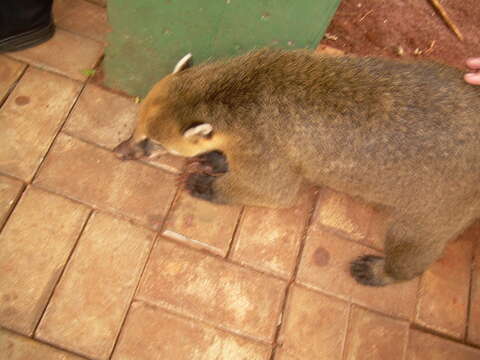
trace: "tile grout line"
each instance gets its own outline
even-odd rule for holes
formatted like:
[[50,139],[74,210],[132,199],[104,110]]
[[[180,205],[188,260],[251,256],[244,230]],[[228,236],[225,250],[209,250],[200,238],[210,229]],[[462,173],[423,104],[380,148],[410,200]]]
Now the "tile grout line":
[[81,34],[67,28],[63,27],[63,25],[58,25],[56,22],[56,28],[73,35],[81,37],[87,40],[93,41],[103,45],[104,49],[107,46],[106,39],[100,40],[87,35]]
[[261,339],[252,335],[249,335],[241,331],[235,330],[208,320],[204,318],[198,317],[181,311],[173,307],[169,307],[165,305],[160,302],[153,301],[140,297],[135,299],[136,302],[140,302],[145,304],[145,305],[159,309],[164,312],[187,321],[201,324],[202,326],[212,328],[228,334],[237,336],[254,343],[271,347],[273,345],[267,340]]
[[450,335],[422,325],[417,323],[411,323],[410,325],[410,329],[412,329],[420,331],[424,333],[429,334],[436,337],[453,342],[454,343],[465,346],[471,348],[480,350],[480,345],[469,343],[464,343],[461,339],[457,338],[454,337]]
[[410,323],[409,321],[409,325],[407,328],[407,338],[404,345],[403,352],[402,360],[407,360],[408,350],[410,345],[411,329]]
[[360,240],[355,240],[348,236],[348,233],[345,232],[340,229],[322,224],[321,222],[319,225],[320,229],[328,233],[336,236],[342,239],[343,240],[362,246],[374,251],[384,254],[384,250],[382,249],[377,248]]
[[94,212],[91,208],[81,228],[72,248],[68,255],[66,260],[51,290],[48,298],[43,309],[39,315],[33,330],[31,338],[37,339],[36,334],[39,325],[45,314],[47,308],[57,288],[59,283],[65,272],[72,257],[78,246],[80,239],[83,235],[86,228]]
[[59,351],[72,355],[76,356],[82,359],[89,360],[96,360],[71,350],[62,347],[56,344],[50,343],[41,339],[33,339],[30,337],[24,334],[12,329],[4,327],[0,325],[0,330],[4,331],[19,337],[33,341],[38,343],[52,348]]
[[71,115],[76,106],[76,105],[84,91],[85,88],[88,82],[88,80],[82,84],[81,88],[72,104],[65,117],[58,128],[56,133],[51,142],[47,150],[44,154],[42,159],[36,170],[31,178],[27,183],[33,184],[44,165],[46,159],[49,155],[53,147],[56,142],[58,137],[61,133],[63,128]]
[[478,241],[473,241],[471,261],[470,266],[469,289],[468,293],[467,310],[465,327],[465,331],[463,339],[463,342],[467,344],[469,343],[468,339],[469,327],[471,312],[473,304],[472,303],[472,299],[474,284],[474,280],[479,275],[476,272],[476,263],[479,259],[476,258],[476,254],[478,245]]
[[[378,315],[382,317],[386,317],[392,320],[406,323],[410,326],[411,322],[409,319],[396,315],[389,313],[382,312],[379,310],[367,307],[367,306],[359,304],[353,301],[352,300],[352,305],[358,308],[367,312],[370,312],[374,314]],[[327,295],[335,297],[336,296],[329,294],[325,294]],[[342,300],[348,302],[348,300],[340,298]],[[307,287],[307,289],[311,289],[309,288]]]
[[[155,233],[159,233],[160,236],[167,239],[172,240],[177,244],[185,244],[185,243],[177,241],[158,232],[161,231],[142,222],[135,218],[133,218],[120,211],[116,211],[109,209],[97,206],[90,203],[84,202],[78,199],[54,190],[50,188],[39,185],[35,183],[30,185],[32,187],[43,191],[56,196],[64,198],[77,204],[79,204],[100,213],[106,214],[117,219],[127,222],[135,226]],[[207,253],[217,257],[221,255],[210,252]],[[187,246],[191,249],[198,250],[198,248]],[[164,217],[166,220],[167,216]],[[168,209],[167,212],[168,215]],[[163,225],[163,219],[162,222]]]
[[[57,191],[48,187],[47,187],[34,183],[29,185],[34,188],[39,189],[53,195],[61,197],[99,212],[107,214],[115,218],[122,220],[149,231],[158,232],[163,241],[171,242],[177,246],[181,246],[193,251],[225,261],[226,263],[234,265],[246,270],[253,271],[259,274],[285,282],[286,278],[277,274],[251,265],[243,262],[234,260],[230,258],[226,258],[218,253],[213,252],[203,247],[196,247],[187,242],[177,240],[163,233],[164,228],[157,230],[124,213],[101,207],[91,204]],[[172,208],[182,190],[177,187],[172,206]],[[171,210],[170,208],[165,215],[165,220],[167,219]],[[318,291],[317,289],[313,288],[311,289]]]
[[84,79],[75,79],[70,77],[62,72],[56,71],[52,68],[48,67],[42,67],[42,66],[31,63],[26,60],[21,59],[10,55],[10,53],[4,53],[6,54],[2,54],[11,60],[21,63],[29,67],[37,70],[46,72],[50,74],[59,76],[68,79],[77,83],[84,83],[90,78],[88,77]]
[[243,220],[246,209],[246,207],[242,206],[239,213],[232,235],[227,251],[224,257],[226,259],[230,259],[234,246],[234,242],[236,245],[236,243],[238,239],[238,233]]
[[301,259],[305,245],[307,236],[315,215],[318,206],[320,195],[320,191],[316,190],[313,197],[313,202],[308,213],[304,224],[304,228],[300,237],[300,242],[296,258],[295,265],[294,269],[285,289],[285,293],[279,316],[279,320],[274,336],[272,344],[272,351],[269,360],[274,360],[276,356],[277,349],[279,346],[278,341],[280,334],[282,326],[286,319],[286,315],[287,301],[290,295],[291,289],[295,283],[296,277],[299,270]]
[[2,224],[0,224],[0,234],[6,226],[16,207],[20,200],[24,195],[25,191],[26,193],[27,185],[23,181],[20,190],[13,201],[11,206],[6,215],[4,220]]
[[131,297],[126,311],[124,315],[115,338],[115,340],[109,354],[108,359],[111,359],[116,349],[124,328],[133,303],[135,300],[138,290],[140,286],[148,264],[151,258],[153,251],[162,237],[162,233],[164,229],[167,219],[171,212],[173,207],[177,200],[180,195],[180,189],[177,187],[174,195],[167,211],[166,212],[159,230],[155,231],[155,235],[149,250],[141,271],[139,275],[137,283]]
[[[266,270],[260,269],[245,263],[226,258],[218,253],[216,253],[202,247],[200,248],[192,246],[187,242],[179,241],[169,236],[164,235],[165,226],[164,222],[166,222],[178,199],[182,191],[179,187],[176,187],[175,194],[163,220],[160,229],[155,229],[122,212],[103,208],[81,200],[48,187],[47,187],[34,183],[29,185],[31,186],[56,196],[62,197],[76,203],[87,207],[95,211],[104,213],[132,224],[147,230],[155,232],[165,241],[170,242],[178,246],[184,247],[190,250],[225,261],[225,262],[242,268],[243,269],[255,272],[278,280],[285,281],[285,278],[275,273],[269,272]],[[174,175],[176,174],[168,173],[170,175]],[[21,180],[16,178],[12,178],[16,180]]]
[[138,219],[130,217],[126,215],[120,211],[117,212],[112,210],[101,207],[97,207],[96,205],[83,201],[69,195],[64,194],[48,187],[43,186],[35,183],[29,185],[34,188],[39,189],[50,194],[61,197],[78,204],[82,205],[98,212],[100,212],[121,220],[128,222],[138,227],[151,231],[156,232],[154,228],[147,225],[143,223],[138,221]]
[[11,84],[5,95],[1,100],[0,98],[0,109],[2,108],[5,103],[8,99],[24,76],[27,70],[30,66],[28,63],[21,63],[25,65],[24,69],[22,71],[15,81]]
[[[71,115],[77,102],[81,96],[86,86],[90,85],[102,88],[108,92],[133,101],[135,97],[122,94],[117,94],[113,89],[99,85],[91,80],[92,76],[82,81],[82,80],[73,79],[63,74],[39,67],[14,58],[8,57],[14,60],[20,62],[26,66],[26,67],[21,76],[25,73],[27,68],[33,68],[50,73],[54,75],[57,75],[83,85],[67,114],[51,144],[44,157],[45,158],[50,150],[51,146],[55,141],[58,134],[62,133],[82,142],[100,149],[110,152],[114,150],[74,134],[64,129],[66,122]],[[175,172],[163,167],[151,163],[147,161],[138,161],[138,163],[145,165],[157,170],[170,174],[178,175],[180,172]],[[94,68],[97,69],[104,57],[102,54]],[[13,86],[12,88],[5,97],[5,101],[0,103],[0,108],[13,90]],[[37,169],[34,175],[36,177],[39,170],[42,164],[40,164]],[[13,177],[14,178],[21,181],[25,181],[19,178]],[[13,83],[16,85],[20,79]],[[28,182],[34,182],[33,178]],[[11,177],[12,175],[5,174]]]
[[130,310],[135,299],[135,296],[140,285],[146,268],[149,261],[154,248],[157,245],[158,239],[161,236],[156,232],[149,250],[144,263],[140,272],[137,283],[133,292],[129,300],[129,302],[117,332],[112,346],[109,352],[107,359],[111,359],[116,348],[119,340],[123,332],[125,326],[126,320],[130,312]]
[[416,294],[416,300],[414,312],[413,316],[411,320],[411,324],[416,324],[419,319],[418,316],[420,310],[421,304],[421,300],[423,292],[424,274],[424,273],[419,276],[420,277],[418,283]]
[[[22,198],[38,173],[44,161],[67,120],[73,110],[85,87],[88,79],[82,82],[68,77],[62,74],[42,69],[27,62],[13,58],[7,55],[7,57],[25,65],[25,66],[22,72],[15,82],[10,87],[6,95],[0,102],[0,108],[4,105],[26,73],[28,69],[32,68],[37,69],[61,76],[68,79],[81,84],[81,88],[71,105],[64,119],[61,123],[54,137],[32,177],[29,181],[24,181],[24,179],[18,179],[6,173],[8,177],[22,181],[22,189],[17,196],[4,222],[0,227],[0,232],[3,230],[21,198]],[[73,247],[53,287],[46,303],[35,325],[31,336],[27,336],[23,334],[15,332],[10,329],[5,329],[19,336],[28,338],[51,347],[55,349],[87,359],[89,358],[70,350],[58,346],[58,345],[49,343],[40,339],[35,338],[35,334],[54,293],[57,286],[62,276],[84,230],[93,212],[93,209],[91,209],[81,229]]]
[[[66,115],[64,119],[61,123],[56,133],[42,159],[35,172],[31,178],[29,182],[31,185],[35,181],[40,171],[43,167],[46,159],[50,153],[58,137],[62,132],[62,131],[75,108],[86,87],[91,81],[91,77],[87,77],[84,81],[80,82],[82,84],[80,89],[78,93]],[[96,62],[93,68],[96,69],[102,61],[103,57],[103,53]],[[75,79],[71,79],[67,77],[68,79],[73,80]]]
[[343,335],[342,343],[341,358],[342,360],[346,360],[347,354],[347,343],[348,335],[350,334],[352,327],[353,307],[355,306],[352,302],[348,302],[348,311],[347,322],[344,337]]
[[3,176],[11,179],[12,180],[20,182],[24,184],[26,184],[26,181],[14,175],[3,172],[0,169],[0,176]]
[[[84,79],[74,79],[70,77],[60,69],[58,67],[43,63],[44,64],[36,64],[30,63],[30,59],[19,58],[14,55],[11,55],[17,52],[9,52],[1,54],[12,60],[23,63],[38,69],[59,75],[78,82],[86,82],[91,78],[88,76]],[[85,35],[77,33],[73,31],[64,28],[56,23],[56,28],[61,31],[71,35],[74,37],[81,38],[81,40],[85,40],[96,43],[101,46],[102,50],[99,59],[102,59],[105,53],[105,50],[108,44],[107,40],[100,40],[94,39]],[[98,60],[93,64],[92,68],[95,69],[99,66],[99,61]]]
[[276,274],[264,271],[264,270],[256,268],[244,263],[235,261],[231,259],[227,259],[218,253],[214,253],[206,249],[192,246],[188,243],[176,240],[168,236],[161,235],[162,241],[174,244],[176,246],[188,249],[188,250],[193,251],[202,255],[216,259],[222,261],[227,264],[238,267],[244,270],[256,273],[272,279],[280,280],[284,283],[289,282],[283,277],[281,277]]

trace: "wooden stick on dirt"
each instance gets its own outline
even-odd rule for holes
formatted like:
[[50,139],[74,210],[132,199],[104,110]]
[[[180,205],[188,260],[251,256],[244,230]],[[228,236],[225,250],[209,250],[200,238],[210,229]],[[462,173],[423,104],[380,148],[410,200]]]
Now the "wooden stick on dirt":
[[438,12],[444,21],[447,25],[455,34],[462,42],[464,38],[462,34],[458,28],[452,21],[444,8],[439,2],[438,0],[429,0],[432,5]]

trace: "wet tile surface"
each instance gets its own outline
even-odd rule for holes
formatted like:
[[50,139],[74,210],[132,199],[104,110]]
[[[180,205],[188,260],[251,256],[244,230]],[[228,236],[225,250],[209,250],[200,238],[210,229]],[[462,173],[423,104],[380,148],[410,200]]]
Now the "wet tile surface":
[[91,84],[87,84],[66,123],[64,129],[67,133],[84,140],[94,143],[111,150],[123,141],[130,137],[134,129],[138,108],[133,99],[115,94],[98,86]]
[[283,350],[302,359],[341,359],[345,336],[347,329],[347,325],[349,310],[349,304],[341,300],[332,297],[299,287],[294,287],[290,295],[287,303],[286,314],[280,337],[280,341]]
[[306,194],[300,205],[292,209],[271,209],[255,207],[247,207],[242,217],[236,237],[232,254],[233,259],[253,267],[288,279],[294,270],[302,236],[305,228],[309,212],[313,206],[311,194]]
[[138,294],[138,298],[187,315],[201,319],[213,324],[262,340],[271,341],[276,327],[284,294],[285,283],[281,281],[235,265],[227,263],[218,258],[207,255],[167,241],[160,241],[152,253]]
[[35,189],[29,188],[20,200],[0,236],[1,249],[0,254],[0,325],[27,335],[31,335],[47,303],[57,281],[76,242],[89,211],[85,206],[71,202],[70,200]]
[[80,90],[80,84],[64,77],[36,69],[30,68],[26,72],[5,103],[0,110],[0,131],[3,135],[0,150],[0,171],[27,181],[31,180],[74,102]]
[[16,335],[0,328],[0,359],[5,360],[46,360],[44,359],[53,360],[80,360],[85,359],[64,351],[59,350],[48,345],[40,343],[29,338]]
[[474,241],[478,241],[480,228],[478,226],[470,229],[456,240],[448,245],[441,259],[431,266],[423,275],[421,281],[417,308],[416,321],[422,325],[460,339],[464,338],[467,318],[469,296],[472,254]]
[[5,56],[0,55],[0,103],[4,99],[14,84],[19,78],[27,65],[11,59]]
[[65,29],[74,33],[99,41],[105,41],[106,36],[109,29],[107,21],[107,14],[106,9],[85,0],[64,0],[55,2],[53,11],[56,24],[60,28]]
[[478,225],[477,230],[475,236],[477,240],[474,242],[475,252],[472,276],[471,294],[470,303],[470,316],[468,326],[468,332],[467,339],[471,342],[479,346],[480,346],[480,245],[480,241],[477,239],[480,239],[480,233]]
[[120,213],[152,228],[158,230],[161,225],[173,199],[175,191],[175,181],[173,175],[171,175],[146,165],[131,161],[123,162],[117,159],[112,153],[68,136],[60,134],[57,139],[38,176],[35,184],[102,209]]
[[[151,359],[153,353],[157,359],[173,359],[184,360],[207,359],[252,360],[268,360],[270,355],[270,346],[253,342],[237,335],[230,334],[203,324],[168,313],[158,307],[141,302],[134,302],[131,309],[113,359],[129,359],[134,360]],[[156,334],[152,338],[151,334]]]
[[5,176],[0,176],[0,228],[2,227],[7,218],[14,206],[15,202],[18,198],[22,190],[23,186],[22,182]]
[[476,360],[480,358],[480,349],[475,349],[461,344],[412,329],[410,332],[410,337],[406,360],[422,360],[426,359],[431,360],[449,360],[453,359],[470,360]]
[[105,359],[109,357],[138,282],[153,240],[153,232],[101,213],[94,213],[90,218],[76,248],[47,308],[36,333],[39,338],[94,358]]
[[163,235],[168,237],[220,255],[226,255],[235,230],[241,208],[233,206],[223,206],[214,204],[198,199],[191,197],[188,193],[182,192],[176,201],[173,209],[166,222]]
[[93,69],[99,60],[103,52],[103,45],[99,42],[82,37],[78,35],[58,28],[52,39],[38,46],[24,50],[15,52],[8,54],[13,58],[27,62],[46,70],[53,71],[76,80],[85,80],[88,76],[84,71]]
[[354,306],[350,318],[350,324],[346,342],[345,359],[350,360],[381,360],[383,359],[400,360],[404,359],[405,352],[407,344],[409,325],[407,321],[400,321]]
[[418,279],[403,283],[382,287],[368,287],[356,283],[349,273],[349,263],[359,256],[369,254],[378,254],[378,253],[362,245],[342,238],[335,234],[324,230],[319,231],[314,229],[308,235],[300,264],[297,281],[301,283],[354,302],[383,313],[409,319],[413,317],[415,308]]

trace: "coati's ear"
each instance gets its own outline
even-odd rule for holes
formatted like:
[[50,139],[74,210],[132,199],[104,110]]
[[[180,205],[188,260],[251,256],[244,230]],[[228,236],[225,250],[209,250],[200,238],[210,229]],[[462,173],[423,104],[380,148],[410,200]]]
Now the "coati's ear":
[[211,124],[207,123],[199,123],[193,125],[187,129],[184,133],[184,137],[188,139],[201,138],[209,138],[212,136],[213,132],[213,128]]
[[172,73],[174,74],[179,72],[189,67],[191,65],[189,64],[192,57],[192,54],[190,53],[186,55],[176,64]]

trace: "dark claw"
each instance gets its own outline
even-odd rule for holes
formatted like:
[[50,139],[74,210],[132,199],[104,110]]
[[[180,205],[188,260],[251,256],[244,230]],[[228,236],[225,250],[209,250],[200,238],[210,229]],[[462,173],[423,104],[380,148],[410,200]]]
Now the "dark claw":
[[383,257],[372,255],[364,255],[354,260],[350,265],[350,272],[352,276],[356,279],[356,281],[364,285],[373,286],[381,286],[385,285],[382,280],[377,278],[374,273],[373,266],[379,261],[383,261]]

